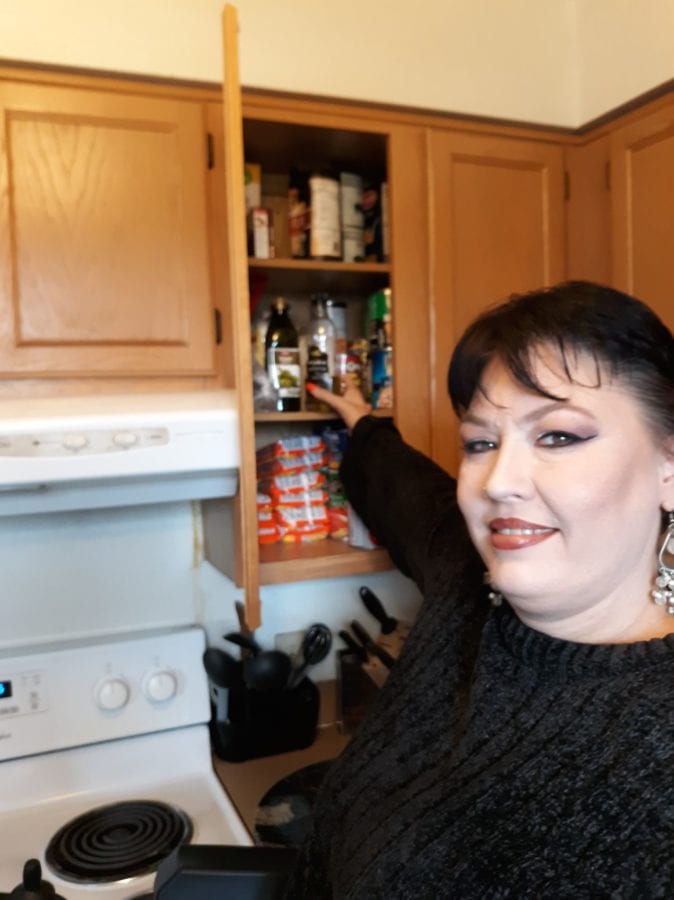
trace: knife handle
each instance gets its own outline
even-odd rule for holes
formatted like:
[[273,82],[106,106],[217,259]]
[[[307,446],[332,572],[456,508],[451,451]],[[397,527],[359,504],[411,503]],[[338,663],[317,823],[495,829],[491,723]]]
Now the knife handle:
[[351,627],[357,638],[368,652],[377,657],[387,668],[391,669],[395,663],[395,659],[385,650],[373,641],[368,633],[358,621],[351,621]]
[[342,630],[338,634],[350,652],[356,655],[360,659],[364,661],[367,659],[367,654],[362,645],[356,642],[349,632]]
[[381,602],[371,589],[366,586],[362,586],[359,590],[360,596],[367,610],[380,624],[382,634],[389,634],[396,629],[398,623],[395,618],[388,616]]

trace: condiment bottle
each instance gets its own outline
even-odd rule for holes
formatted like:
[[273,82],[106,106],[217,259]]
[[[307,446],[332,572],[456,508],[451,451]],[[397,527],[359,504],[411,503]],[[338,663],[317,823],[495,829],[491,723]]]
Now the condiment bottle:
[[340,182],[330,171],[313,172],[309,178],[310,225],[309,254],[312,259],[339,259],[342,255],[340,202]]
[[290,172],[288,195],[288,224],[290,248],[292,258],[306,258],[309,254],[309,221],[310,217],[309,190],[307,175],[294,168]]
[[301,407],[301,375],[300,356],[297,332],[290,318],[288,305],[283,297],[277,297],[272,304],[270,318],[265,340],[266,366],[271,383],[278,393],[277,411],[282,412],[299,411]]
[[335,327],[335,347],[336,353],[344,353],[347,349],[347,322],[346,303],[343,301],[338,301],[328,297],[326,301],[327,312]]
[[[332,390],[335,359],[335,327],[327,312],[326,301],[328,295],[318,294],[311,297],[311,316],[309,326],[309,336],[307,344],[307,364],[306,371],[307,381],[312,382],[328,390]],[[316,399],[307,390],[306,397],[306,408],[315,411],[328,411],[327,406]]]

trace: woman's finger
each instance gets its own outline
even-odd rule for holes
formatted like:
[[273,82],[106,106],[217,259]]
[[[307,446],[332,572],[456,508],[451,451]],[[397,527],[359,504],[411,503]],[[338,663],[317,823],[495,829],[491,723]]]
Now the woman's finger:
[[339,395],[312,383],[307,383],[307,389],[312,396],[330,406],[343,419],[350,431],[359,419],[370,413],[371,407],[366,402],[358,388],[349,387],[343,395]]

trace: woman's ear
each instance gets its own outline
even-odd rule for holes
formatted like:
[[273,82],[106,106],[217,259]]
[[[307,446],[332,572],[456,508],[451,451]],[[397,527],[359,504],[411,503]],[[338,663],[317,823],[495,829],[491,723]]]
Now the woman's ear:
[[663,451],[663,457],[661,467],[661,482],[662,488],[661,505],[664,510],[669,511],[674,510],[674,436],[667,439]]

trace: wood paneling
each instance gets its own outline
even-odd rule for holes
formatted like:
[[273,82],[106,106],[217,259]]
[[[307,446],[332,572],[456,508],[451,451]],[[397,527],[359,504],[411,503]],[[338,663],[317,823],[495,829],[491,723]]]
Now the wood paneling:
[[238,58],[238,27],[236,9],[229,4],[224,7],[222,23],[224,63],[223,104],[224,128],[224,168],[227,211],[227,237],[226,254],[228,271],[234,365],[238,390],[240,451],[242,463],[240,469],[239,491],[235,501],[235,526],[233,537],[235,541],[235,571],[226,573],[245,588],[246,623],[251,630],[259,627],[261,619],[259,588],[259,549],[257,539],[257,524],[255,446],[252,387],[252,357],[251,350],[244,187],[243,177],[244,167],[242,116]]
[[56,87],[1,83],[0,104],[3,113],[0,135],[0,364],[3,375],[83,375],[204,374],[213,373],[213,330],[207,235],[205,175],[205,131],[201,104]]
[[430,138],[432,216],[431,305],[433,372],[431,419],[433,424],[432,458],[453,473],[459,462],[456,424],[447,394],[446,377],[451,350],[468,323],[482,310],[514,293],[533,289],[561,280],[565,272],[562,149],[534,142],[433,131]]
[[565,148],[565,166],[569,176],[569,195],[566,205],[567,278],[594,281],[603,284],[611,284],[612,274],[611,195],[610,153],[608,136],[604,136],[580,146]]
[[670,327],[674,328],[674,174],[674,103],[657,112],[643,117],[614,132],[610,139],[612,173],[613,281],[615,286],[635,295],[652,306]]

